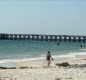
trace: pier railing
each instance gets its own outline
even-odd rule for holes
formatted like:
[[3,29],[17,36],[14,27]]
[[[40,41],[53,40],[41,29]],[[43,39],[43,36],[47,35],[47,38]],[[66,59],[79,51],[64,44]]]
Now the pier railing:
[[41,41],[67,41],[72,42],[70,41],[74,42],[78,41],[79,42],[86,42],[86,36],[74,35],[44,35],[40,34],[42,35],[38,34],[5,34],[1,33],[0,36],[0,40],[28,40]]

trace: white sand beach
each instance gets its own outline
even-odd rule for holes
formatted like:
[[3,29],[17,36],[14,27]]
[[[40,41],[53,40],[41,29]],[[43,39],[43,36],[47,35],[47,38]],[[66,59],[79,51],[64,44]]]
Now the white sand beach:
[[[16,63],[17,67],[16,69],[0,69],[0,80],[86,80],[86,64],[85,66],[86,60],[82,60],[79,58],[69,58],[64,61],[60,62],[60,63],[64,62],[68,62],[68,63],[73,66],[69,67],[71,66],[65,67],[61,67],[60,65],[60,67],[54,64],[56,64],[56,60],[55,62],[52,62],[51,67],[47,67],[47,66],[46,62],[32,61],[26,61],[18,62]],[[76,66],[77,63],[77,65],[81,65],[83,66]],[[82,65],[84,64],[84,66]]]

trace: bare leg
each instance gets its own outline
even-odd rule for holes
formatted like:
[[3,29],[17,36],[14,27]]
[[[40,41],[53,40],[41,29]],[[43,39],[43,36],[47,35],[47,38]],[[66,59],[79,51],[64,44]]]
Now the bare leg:
[[48,61],[48,67],[50,67],[51,61]]

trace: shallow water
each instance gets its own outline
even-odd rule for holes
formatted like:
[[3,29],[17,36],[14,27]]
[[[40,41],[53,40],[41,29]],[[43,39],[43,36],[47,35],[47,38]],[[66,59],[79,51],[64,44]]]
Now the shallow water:
[[[84,42],[62,42],[46,41],[36,41],[20,40],[0,40],[0,63],[5,62],[9,62],[13,61],[17,60],[15,61],[24,60],[35,60],[40,59],[38,60],[43,59],[45,59],[45,57],[47,53],[47,51],[50,51],[53,57],[56,58],[62,58],[69,57],[73,57],[81,55],[86,55],[86,43]],[[83,45],[82,46],[82,47],[79,46]],[[58,44],[59,42],[59,46]]]

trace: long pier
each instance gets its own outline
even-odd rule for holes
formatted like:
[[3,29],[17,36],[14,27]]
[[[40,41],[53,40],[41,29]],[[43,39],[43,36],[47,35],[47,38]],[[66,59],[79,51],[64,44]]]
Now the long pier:
[[1,33],[0,36],[0,40],[28,40],[41,41],[63,41],[76,42],[86,42],[86,36],[74,35],[49,35],[35,34],[7,34]]

